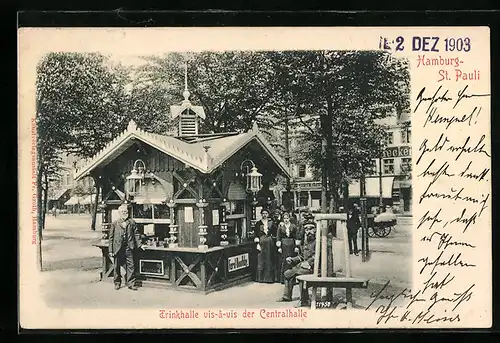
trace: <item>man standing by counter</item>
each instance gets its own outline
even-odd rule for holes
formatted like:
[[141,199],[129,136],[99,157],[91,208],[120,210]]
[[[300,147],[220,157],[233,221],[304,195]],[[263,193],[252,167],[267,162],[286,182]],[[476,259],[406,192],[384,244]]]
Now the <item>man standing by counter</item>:
[[112,259],[114,259],[114,286],[116,291],[121,288],[121,266],[124,266],[126,270],[125,282],[129,289],[133,290],[137,290],[135,272],[135,258],[134,254],[137,248],[143,248],[140,241],[136,223],[133,219],[129,218],[129,210],[127,205],[123,204],[118,209],[119,215],[119,219],[113,222],[110,228],[109,239],[109,254]]

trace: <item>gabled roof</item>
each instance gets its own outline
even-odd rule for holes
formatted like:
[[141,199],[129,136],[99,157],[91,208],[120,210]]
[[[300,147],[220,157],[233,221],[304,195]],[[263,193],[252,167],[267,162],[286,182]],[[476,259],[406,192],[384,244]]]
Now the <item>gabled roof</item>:
[[[82,178],[99,166],[108,164],[127,149],[134,144],[134,139],[137,139],[182,162],[189,166],[194,168],[203,173],[210,173],[241,149],[253,140],[257,141],[287,176],[291,177],[285,162],[277,153],[265,138],[259,131],[256,125],[246,133],[218,138],[189,143],[174,137],[150,133],[137,128],[135,122],[131,121],[125,131],[108,144],[89,161],[86,165],[81,168],[76,170],[74,176],[77,181]],[[206,146],[211,146],[207,153],[205,150]]]
[[257,141],[280,168],[289,178],[291,176],[285,161],[279,155],[273,147],[269,143],[259,130],[256,124],[254,124],[253,128],[246,133],[209,140],[204,140],[203,142],[195,143],[191,145],[210,146],[209,153],[212,159],[212,165],[208,166],[208,172],[211,172],[253,140]]
[[88,163],[82,167],[76,170],[74,176],[75,180],[79,180],[89,173],[98,166],[103,164],[107,164],[113,160],[124,151],[134,144],[134,139],[137,139],[175,158],[189,166],[204,172],[206,168],[204,162],[204,156],[203,151],[200,151],[189,144],[173,137],[160,135],[146,132],[138,128],[134,121],[130,121],[127,129],[109,143],[100,151],[90,159]]

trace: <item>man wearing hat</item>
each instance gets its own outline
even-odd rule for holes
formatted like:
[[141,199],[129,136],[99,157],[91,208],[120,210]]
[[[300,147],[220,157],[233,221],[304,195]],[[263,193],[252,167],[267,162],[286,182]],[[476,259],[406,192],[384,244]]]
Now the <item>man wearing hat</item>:
[[129,289],[133,290],[137,290],[135,272],[134,254],[137,248],[143,248],[140,241],[136,223],[133,219],[129,218],[129,210],[127,205],[123,204],[118,208],[119,215],[119,219],[113,222],[110,228],[109,237],[109,251],[110,257],[114,259],[114,286],[116,291],[121,288],[121,266],[124,266],[126,270],[125,282]]
[[284,274],[285,279],[283,296],[277,302],[287,302],[292,301],[292,294],[293,288],[296,282],[296,276],[299,275],[311,274],[313,270],[315,255],[315,249],[316,227],[312,214],[306,213],[304,217],[304,234],[305,238],[299,255],[294,257],[287,257],[286,262],[287,262]]

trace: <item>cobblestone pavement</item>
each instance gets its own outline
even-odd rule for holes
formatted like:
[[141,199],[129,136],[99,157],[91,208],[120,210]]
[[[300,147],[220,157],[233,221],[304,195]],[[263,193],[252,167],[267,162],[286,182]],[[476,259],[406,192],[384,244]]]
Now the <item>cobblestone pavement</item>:
[[[141,288],[135,292],[125,288],[115,291],[111,282],[99,282],[99,274],[101,262],[100,250],[91,244],[100,239],[101,232],[90,230],[90,217],[86,215],[68,215],[47,216],[42,244],[43,256],[42,294],[48,306],[59,308],[196,308],[273,308],[294,307],[298,302],[286,303],[277,303],[276,300],[281,296],[283,289],[282,284],[267,284],[249,283],[206,295],[181,292],[172,290],[151,288]],[[370,246],[372,251],[371,260],[366,263],[361,262],[361,257],[352,256],[352,277],[365,277],[371,279],[367,290],[352,290],[356,307],[363,308],[372,302],[370,295],[378,292],[386,282],[391,281],[385,291],[389,293],[398,292],[406,287],[411,288],[411,218],[400,218],[395,231],[389,237],[371,239]],[[335,298],[343,298],[343,291],[335,290]],[[299,290],[295,287],[294,298],[298,300]]]

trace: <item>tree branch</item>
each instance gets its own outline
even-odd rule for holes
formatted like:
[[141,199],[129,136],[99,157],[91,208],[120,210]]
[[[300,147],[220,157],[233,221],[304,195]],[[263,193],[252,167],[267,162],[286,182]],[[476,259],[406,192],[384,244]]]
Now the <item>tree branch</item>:
[[321,135],[318,134],[316,130],[315,132],[303,119],[302,116],[298,116],[299,119],[301,123],[305,127],[309,130],[312,135],[318,138],[322,138]]

